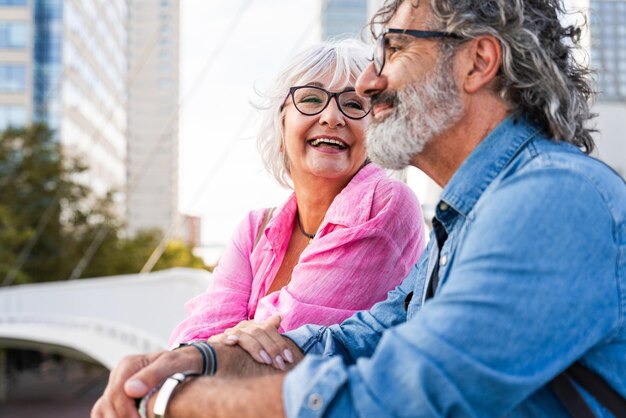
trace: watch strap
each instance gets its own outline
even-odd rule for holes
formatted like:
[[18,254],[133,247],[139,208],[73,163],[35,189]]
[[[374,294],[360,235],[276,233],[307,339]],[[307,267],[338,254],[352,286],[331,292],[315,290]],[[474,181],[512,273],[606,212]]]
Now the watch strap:
[[190,371],[188,372],[182,372],[176,373],[166,379],[162,385],[158,393],[153,407],[153,411],[155,418],[164,418],[169,401],[174,391],[180,383],[184,382],[189,377],[193,377],[200,376],[200,373]]

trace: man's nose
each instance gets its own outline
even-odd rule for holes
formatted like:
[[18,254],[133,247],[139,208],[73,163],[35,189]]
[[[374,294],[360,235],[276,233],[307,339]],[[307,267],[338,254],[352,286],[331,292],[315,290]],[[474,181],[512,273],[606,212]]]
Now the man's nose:
[[380,76],[376,75],[373,62],[365,69],[358,78],[355,85],[355,89],[358,94],[363,97],[370,97],[383,91],[386,89],[387,85],[386,77],[381,74]]

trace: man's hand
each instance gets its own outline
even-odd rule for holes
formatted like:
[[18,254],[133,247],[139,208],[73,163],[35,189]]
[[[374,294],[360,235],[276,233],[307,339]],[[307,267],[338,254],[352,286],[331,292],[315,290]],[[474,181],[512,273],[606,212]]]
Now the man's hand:
[[116,417],[139,418],[135,404],[135,400],[143,397],[154,387],[161,383],[167,377],[177,372],[189,370],[200,371],[202,361],[200,353],[193,347],[184,347],[174,351],[165,351],[153,353],[146,355],[135,355],[126,357],[111,371],[108,383],[104,393],[94,406],[91,413],[91,418]]
[[[159,385],[168,377],[177,372],[188,371],[202,371],[202,358],[200,353],[193,345],[172,351],[165,351],[144,355],[135,355],[124,358],[110,374],[109,381],[104,393],[94,406],[91,414],[92,418],[107,418],[120,417],[139,418],[134,401],[143,397],[153,388]],[[229,345],[222,344],[215,339],[211,341],[216,351],[218,367],[217,377],[239,377],[266,376],[274,374],[279,371],[264,362],[260,363],[251,357],[246,350],[258,353],[258,341],[268,337],[266,333],[277,334],[270,338],[278,338],[277,348],[270,349],[272,353],[284,353],[288,349],[292,358],[290,364],[283,364],[283,369],[291,369],[304,356],[299,348],[288,339],[279,335],[277,331],[278,324],[274,326],[271,320],[268,326],[259,328],[250,324],[243,326],[237,330],[238,339],[234,341],[231,338]]]

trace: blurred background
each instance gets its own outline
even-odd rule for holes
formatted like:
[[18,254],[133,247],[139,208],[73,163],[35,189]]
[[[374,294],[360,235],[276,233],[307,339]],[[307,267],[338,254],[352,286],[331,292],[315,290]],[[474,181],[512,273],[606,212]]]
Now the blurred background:
[[[314,42],[338,36],[370,37],[364,25],[383,0],[0,0],[0,416],[29,417],[84,417],[105,385],[109,370],[125,354],[162,349],[173,326],[183,318],[183,302],[210,286],[211,272],[234,228],[251,208],[275,206],[291,192],[278,186],[264,171],[254,143],[258,116],[254,106],[290,56]],[[624,177],[626,168],[626,0],[567,0],[568,14],[562,19],[587,23],[580,59],[592,67],[598,95],[594,103],[597,149],[594,153]],[[418,195],[428,224],[441,190],[417,169],[409,169],[401,176]]]

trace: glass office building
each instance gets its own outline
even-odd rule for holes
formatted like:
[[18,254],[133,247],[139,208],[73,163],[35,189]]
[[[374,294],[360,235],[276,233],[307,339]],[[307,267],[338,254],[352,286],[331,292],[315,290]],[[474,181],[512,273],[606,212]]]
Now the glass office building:
[[595,74],[596,86],[599,92],[599,100],[606,102],[626,102],[626,0],[590,0],[590,13],[592,48],[591,59]]
[[68,154],[79,157],[90,169],[81,179],[97,193],[101,195],[112,189],[124,191],[126,179],[125,163],[126,157],[126,106],[127,102],[126,83],[127,72],[126,45],[127,0],[0,0],[0,130],[10,126],[22,126],[31,122],[44,122],[52,129]]
[[368,20],[368,2],[365,0],[323,0],[322,3],[321,23],[322,27],[322,39],[329,39],[348,36],[360,38],[362,31]]
[[29,120],[32,106],[31,89],[31,83],[32,77],[30,73],[32,66],[31,26],[30,22],[31,10],[27,0],[0,0],[0,130],[4,129],[9,126],[24,126]]
[[598,93],[592,109],[598,116],[594,121],[594,127],[598,130],[594,134],[597,146],[595,155],[608,164],[622,176],[626,178],[626,142],[624,142],[624,121],[626,117],[626,0],[589,0],[589,15],[591,42],[590,55],[596,89]]
[[[127,173],[128,183],[126,213],[128,231],[132,234],[142,229],[157,228],[166,232],[178,223],[178,151],[179,137],[178,116],[179,94],[179,0],[129,0],[129,77]],[[172,231],[176,236],[178,231]]]

